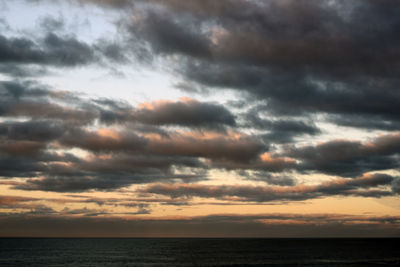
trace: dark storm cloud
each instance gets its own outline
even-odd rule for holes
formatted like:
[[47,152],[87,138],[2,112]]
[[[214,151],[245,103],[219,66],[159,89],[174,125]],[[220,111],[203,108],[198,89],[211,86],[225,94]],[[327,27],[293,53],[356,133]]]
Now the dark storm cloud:
[[[25,182],[13,184],[15,188],[26,190],[36,190],[66,192],[76,192],[94,189],[101,190],[109,190],[126,186],[132,184],[159,181],[166,179],[184,181],[202,179],[206,178],[206,172],[200,170],[206,166],[194,157],[186,157],[178,154],[158,156],[150,151],[146,151],[148,140],[131,132],[120,133],[113,130],[100,129],[96,131],[90,131],[77,127],[77,124],[62,123],[59,118],[66,119],[56,113],[49,118],[37,114],[37,110],[32,110],[25,115],[36,114],[33,120],[24,122],[6,121],[0,124],[0,162],[1,170],[0,174],[3,178],[26,177],[32,178]],[[5,90],[4,95],[13,100],[19,101],[28,97],[30,99],[51,95],[51,91],[41,90],[26,90],[13,84],[18,89]],[[77,147],[99,154],[99,157],[89,158],[79,158],[69,154],[57,153],[49,153],[46,149],[63,148],[67,149]],[[183,174],[176,174],[172,169],[179,167],[196,168],[195,173],[187,171]],[[46,110],[46,101],[37,105],[42,110]],[[68,98],[68,101],[72,101],[76,98]],[[35,120],[38,116],[42,120]],[[58,97],[58,92],[53,92]]]
[[14,189],[25,190],[38,190],[42,191],[63,192],[80,192],[92,190],[111,190],[122,187],[127,186],[136,182],[132,177],[128,177],[124,178],[116,175],[111,175],[107,177],[95,177],[80,175],[82,176],[49,177],[41,179],[29,179],[25,182],[20,184],[13,187]]
[[[116,154],[109,158],[96,158],[90,161],[84,162],[81,163],[80,168],[90,171],[103,173],[134,172],[140,172],[141,169],[144,174],[150,174],[156,170],[171,174],[171,167],[173,166],[177,167],[200,168],[206,168],[207,166],[196,158],[193,158],[181,156],[160,156],[148,154],[141,155],[138,153],[132,153],[130,154]],[[204,177],[204,173],[202,173],[198,169],[198,177]],[[176,177],[185,177],[185,175],[176,175]],[[193,174],[193,178],[197,177]]]
[[172,13],[164,13],[154,12],[150,11],[146,16],[141,18],[139,22],[131,26],[129,29],[138,40],[148,40],[154,50],[158,52],[158,53],[169,54],[177,53],[197,57],[210,57],[210,40],[205,36],[203,36],[197,32],[198,28],[194,25],[195,21],[189,21],[191,20],[184,21],[185,25],[181,21],[170,19],[174,17]]
[[0,116],[5,117],[18,117],[29,118],[41,121],[55,119],[70,124],[88,124],[96,118],[96,111],[90,109],[90,105],[84,105],[79,98],[72,94],[60,91],[52,91],[43,86],[28,82],[2,81],[4,82],[0,82]]
[[394,180],[392,185],[392,189],[395,193],[400,194],[400,179],[395,179],[397,180]]
[[232,133],[226,135],[220,134],[215,135],[207,133],[184,132],[182,133],[170,134],[169,138],[152,139],[147,150],[153,154],[164,155],[179,155],[193,157],[201,157],[217,161],[219,160],[235,163],[247,163],[258,158],[259,154],[267,149],[266,145],[257,138],[256,137]]
[[[396,59],[390,56],[398,56],[397,51],[379,51],[374,49],[387,46],[391,47],[395,44],[381,43],[379,37],[392,41],[398,41],[396,34],[396,27],[399,23],[396,9],[390,8],[396,5],[393,0],[381,1],[354,1],[346,3],[342,1],[292,1],[219,1],[215,3],[211,1],[188,1],[183,4],[177,1],[153,1],[175,12],[181,12],[180,25],[184,26],[186,21],[191,19],[199,21],[198,28],[205,25],[220,26],[227,32],[217,34],[216,39],[219,43],[214,42],[213,49],[214,56],[218,59],[229,61],[235,61],[263,66],[304,66],[326,68],[330,70],[335,70],[339,67],[345,70],[361,70],[369,72],[388,70],[390,64],[396,65]],[[376,23],[373,27],[366,27],[363,18]],[[209,32],[197,31],[198,36],[208,37]],[[174,38],[174,43],[178,49],[181,39]],[[371,69],[371,65],[362,63],[381,63]],[[175,16],[168,16],[169,21],[175,20]],[[193,26],[189,23],[187,29]],[[174,27],[169,30],[174,33]],[[155,42],[160,39],[150,39]]]
[[[272,159],[268,162],[260,161],[259,156],[269,148],[257,137],[233,131],[235,124],[235,118],[227,109],[217,104],[186,99],[175,102],[162,101],[142,104],[136,108],[122,101],[107,99],[83,99],[78,94],[56,91],[36,83],[8,81],[0,83],[0,114],[2,118],[0,125],[0,164],[2,168],[0,174],[3,178],[26,177],[31,179],[12,185],[16,188],[26,190],[38,190],[64,192],[76,192],[94,189],[99,190],[109,190],[134,184],[167,180],[178,181],[194,181],[207,179],[207,171],[210,167],[219,165],[231,169],[242,169],[251,168],[255,164],[261,168],[276,170],[282,169],[280,159]],[[89,156],[73,156],[59,149],[68,149],[79,148],[89,152]],[[188,128],[184,131],[170,130],[164,126],[184,126]],[[203,128],[214,130],[224,129],[224,131],[210,131]],[[102,128],[102,126],[114,126],[110,128]]]
[[339,114],[352,114],[360,116],[378,116],[386,120],[399,120],[398,113],[399,94],[396,89],[400,83],[393,79],[374,80],[370,77],[362,77],[347,81],[334,80],[315,77],[298,70],[286,73],[275,70],[259,70],[259,68],[226,64],[219,65],[202,63],[198,65],[184,68],[185,75],[190,79],[211,87],[230,88],[235,88],[244,92],[248,92],[257,97],[263,99],[268,103],[266,110],[276,115],[287,115],[296,116],[319,112]]
[[[363,122],[348,120],[344,123],[349,126],[372,128],[392,128],[399,123],[398,110],[400,95],[396,89],[399,85],[398,72],[399,52],[396,48],[399,41],[397,30],[400,22],[393,0],[349,1],[250,1],[187,1],[183,3],[174,0],[162,1],[93,1],[86,2],[129,10],[129,14],[134,16],[121,17],[132,36],[131,47],[133,51],[143,51],[150,48],[149,55],[153,57],[162,56],[167,60],[172,59],[171,65],[188,82],[192,82],[208,87],[237,89],[267,102],[265,109],[278,116],[284,114],[297,116],[309,113],[320,113],[352,115],[364,118]],[[124,55],[119,52],[122,44],[112,44],[98,48],[114,61],[123,61]],[[296,134],[280,131],[265,135],[265,138],[279,142],[290,142]],[[378,124],[372,121],[368,124],[365,116],[376,116],[387,124]],[[372,26],[366,27],[364,21],[370,21]],[[134,9],[125,9],[130,5]]]
[[[0,162],[4,165],[1,175],[5,177],[31,177],[31,179],[15,184],[14,188],[26,190],[38,190],[64,192],[75,192],[93,189],[102,190],[108,190],[123,187],[131,184],[146,183],[165,180],[178,181],[194,181],[207,179],[207,171],[211,166],[222,166],[229,169],[245,169],[258,168],[264,170],[279,171],[288,167],[293,167],[293,162],[288,162],[284,159],[269,157],[260,155],[265,149],[265,145],[257,139],[249,136],[232,133],[228,134],[214,133],[185,132],[170,133],[168,137],[143,137],[130,132],[119,132],[114,130],[100,129],[96,131],[81,130],[77,128],[67,129],[63,135],[56,140],[55,147],[66,149],[76,147],[95,153],[88,158],[71,157],[67,155],[47,153],[45,149],[56,138],[49,133],[48,139],[41,139],[38,143],[39,147],[32,151],[26,151],[30,147],[25,145],[21,151],[7,151],[3,149],[9,156],[3,155]],[[15,138],[30,138],[22,132],[15,135]],[[179,174],[175,169],[185,171]],[[32,130],[32,139],[34,139],[34,130]],[[198,158],[204,158],[208,161],[202,161]]]
[[17,63],[2,63],[4,64],[0,64],[0,73],[1,73],[14,77],[23,78],[32,77],[36,77],[41,76],[47,73],[47,70],[42,66],[31,66],[33,65],[26,66],[22,66]]
[[116,166],[112,166],[112,171],[108,170],[100,173],[98,168],[95,172],[85,171],[78,172],[76,176],[73,175],[57,176],[48,175],[44,178],[40,178],[28,179],[24,182],[16,183],[11,187],[14,189],[32,191],[68,192],[83,192],[92,190],[101,191],[110,191],[134,184],[141,184],[145,183],[169,180],[172,181],[194,181],[207,179],[203,171],[198,174],[175,174],[169,171],[165,172],[158,170],[153,166],[146,168],[141,167],[135,169],[131,168],[130,170],[120,170],[116,169]]
[[363,142],[343,140],[335,140],[313,146],[299,147],[290,149],[287,154],[291,157],[301,160],[303,164],[302,168],[306,170],[316,171],[345,176],[355,176],[368,171],[390,169],[399,167],[399,163],[398,156],[400,152],[400,134],[396,132],[393,134],[383,135],[376,138],[369,142]]
[[8,37],[0,34],[0,72],[8,75],[12,77],[31,77],[40,76],[47,73],[48,67],[63,68],[71,68],[96,64],[110,68],[115,64],[125,64],[131,61],[131,54],[128,49],[124,49],[124,42],[119,43],[104,38],[93,43],[85,43],[72,34],[61,34],[60,31],[63,26],[63,22],[46,16],[41,22],[40,34],[36,38],[23,36],[15,37]]
[[84,4],[86,4],[85,3],[98,5],[106,7],[121,8],[125,8],[133,5],[135,1],[136,0],[73,0]]
[[[400,21],[393,1],[319,1],[315,0],[229,1],[141,1],[97,1],[78,1],[127,9],[130,17],[120,18],[128,33],[132,51],[146,50],[156,60],[158,56],[189,84],[212,89],[233,89],[248,93],[244,102],[255,100],[264,103],[262,107],[241,117],[219,104],[194,100],[164,101],[147,103],[134,107],[124,102],[110,99],[87,100],[29,84],[2,82],[0,86],[0,115],[5,118],[0,127],[1,174],[6,178],[30,177],[13,186],[20,189],[65,192],[79,192],[87,190],[109,190],[135,184],[159,181],[197,181],[206,178],[207,169],[217,169],[250,172],[247,178],[280,186],[262,187],[215,187],[211,194],[208,188],[198,187],[166,188],[164,194],[189,190],[189,194],[220,197],[241,197],[248,201],[301,200],[333,195],[384,196],[396,192],[397,182],[381,176],[382,181],[366,185],[368,177],[340,180],[340,187],[329,184],[311,187],[296,186],[296,181],[285,176],[296,175],[295,171],[314,173],[319,172],[346,177],[357,177],[366,172],[398,168],[399,145],[398,134],[382,136],[370,142],[336,140],[312,146],[278,148],[275,144],[289,143],[304,135],[315,136],[321,132],[313,121],[323,112],[327,121],[341,120],[338,124],[370,129],[395,130],[399,120],[399,58],[397,30]],[[128,55],[120,50],[125,43],[102,41],[95,44],[84,43],[74,36],[55,33],[62,24],[48,19],[41,27],[49,31],[39,38],[1,36],[0,62],[18,67],[27,64],[61,67],[72,67],[102,62],[103,56],[113,62],[128,62]],[[80,158],[66,159],[48,151],[78,148],[88,153]],[[393,191],[384,190],[379,186],[392,184]],[[15,119],[30,120],[16,123]],[[279,192],[285,184],[289,188]],[[365,21],[372,22],[371,26],[366,26]],[[249,134],[256,131],[259,136]]]
[[[65,192],[78,192],[88,190],[109,190],[135,184],[148,183],[158,181],[195,181],[207,179],[207,170],[214,168],[239,171],[253,171],[246,179],[262,180],[273,185],[295,185],[295,180],[285,178],[274,173],[293,171],[321,172],[343,176],[358,176],[365,172],[398,168],[399,140],[398,133],[383,135],[369,142],[343,141],[332,141],[314,146],[288,147],[281,152],[269,151],[270,147],[257,136],[245,134],[235,131],[235,118],[230,111],[217,104],[196,101],[191,99],[174,102],[162,101],[142,104],[135,108],[125,102],[108,99],[85,100],[74,94],[52,90],[34,83],[2,82],[0,86],[1,103],[0,112],[3,120],[0,124],[0,156],[1,174],[4,178],[23,177],[32,178],[13,186],[20,189]],[[263,119],[250,112],[248,123],[252,125],[252,129],[268,129],[273,133],[292,133],[313,134],[319,130],[310,122],[306,123],[302,120]],[[48,152],[53,150],[79,148],[89,152],[90,156],[80,158],[67,153]],[[385,195],[382,191],[354,192],[347,190],[345,194],[362,195]],[[162,128],[169,125],[185,126],[194,130],[181,131]],[[201,128],[224,129],[226,131],[209,131]],[[99,122],[105,124],[94,128],[92,126]],[[24,121],[16,121],[15,118],[24,118]],[[100,128],[111,125],[117,128]],[[183,117],[178,113],[186,113]],[[219,113],[214,116],[210,113]]]
[[[100,7],[108,8],[112,7],[113,8],[119,9],[123,8],[124,9],[128,7],[133,5],[137,0],[69,0],[66,2],[70,3],[84,5],[88,4],[95,5],[96,5]],[[50,0],[52,1],[46,0],[25,0],[29,3],[41,3],[45,2],[53,4],[63,2],[62,0]]]
[[260,108],[256,108],[249,111],[243,118],[244,121],[242,127],[246,127],[267,131],[269,132],[262,134],[263,139],[268,143],[285,143],[293,141],[293,138],[303,135],[317,135],[321,133],[320,129],[315,126],[313,122],[304,120],[300,120],[274,119],[276,120],[261,118],[258,113]]
[[235,126],[235,117],[229,110],[218,104],[197,101],[193,99],[182,99],[176,102],[166,101],[161,101],[150,103],[144,105],[134,113],[135,119],[142,123],[157,125],[176,125],[197,127],[218,128],[225,125],[230,126]]
[[99,40],[94,46],[94,50],[95,49],[99,52],[108,60],[113,63],[122,64],[129,63],[130,61],[130,55],[129,51],[122,43],[114,42],[110,41],[106,39],[101,39],[103,40]]
[[260,140],[254,137],[243,135],[215,134],[191,132],[170,132],[167,137],[145,137],[126,131],[119,131],[103,129],[94,131],[71,130],[60,139],[60,143],[67,147],[76,147],[95,152],[134,152],[145,155],[171,156],[176,157],[202,157],[216,161],[220,160],[235,163],[241,163],[245,164],[250,161],[257,159],[260,154],[267,148]]
[[[234,115],[227,109],[220,104],[205,102],[200,102],[194,99],[188,98],[184,98],[177,101],[173,101],[161,100],[148,103],[142,103],[136,108],[133,107],[126,103],[114,101],[109,99],[105,99],[95,100],[95,102],[100,108],[100,120],[106,124],[119,123],[134,122],[143,124],[141,128],[146,132],[145,128],[151,132],[151,127],[145,127],[144,125],[165,126],[180,126],[191,127],[201,129],[201,128],[218,130],[223,129],[228,126],[234,127],[236,124]],[[153,131],[165,135],[160,128],[152,127]]]
[[400,128],[400,121],[395,121],[387,120],[381,116],[376,116],[372,115],[368,116],[353,115],[353,116],[349,115],[345,115],[341,116],[340,115],[336,116],[331,116],[327,119],[331,122],[338,125],[351,127],[355,127],[363,129],[377,130],[394,131],[398,131]]
[[0,139],[5,138],[9,140],[23,140],[38,141],[42,142],[54,140],[62,136],[64,131],[62,124],[58,122],[38,121],[29,121],[27,122],[8,122],[0,123]]
[[55,168],[62,173],[66,172],[65,168],[57,168],[58,164],[63,163],[60,165],[67,164],[73,164],[79,161],[79,158],[68,153],[62,154],[51,153],[43,150],[37,150],[25,152],[24,153],[20,152],[26,150],[29,148],[24,147],[18,152],[22,153],[4,153],[5,152],[11,152],[9,151],[1,151],[0,156],[0,176],[3,178],[26,177],[36,177],[42,175],[46,175]]
[[48,33],[40,43],[23,37],[15,38],[9,38],[0,35],[0,63],[22,63],[27,64],[31,63],[38,64],[47,64],[59,66],[73,66],[91,63],[96,59],[93,52],[89,45],[81,42],[72,37],[61,37],[54,33]]
[[214,103],[202,102],[192,99],[183,99],[175,102],[162,100],[149,103],[142,103],[136,108],[125,102],[108,99],[100,99],[84,100],[77,95],[70,93],[59,91],[54,91],[44,86],[28,82],[4,81],[0,83],[0,115],[6,117],[28,117],[39,120],[54,119],[58,119],[68,123],[79,125],[92,123],[96,119],[105,124],[124,124],[128,123],[135,124],[136,129],[141,129],[145,132],[157,132],[165,136],[168,134],[160,127],[151,127],[152,125],[157,126],[184,126],[199,129],[205,128],[219,130],[228,127],[235,127],[235,116],[227,109],[221,105]]
[[90,46],[75,39],[76,38],[69,37],[63,38],[53,33],[46,34],[44,41],[44,46],[48,51],[49,56],[48,57],[48,62],[54,62],[54,64],[64,66],[74,66],[79,65],[86,64],[94,60],[94,54]]
[[247,179],[247,180],[256,181],[262,181],[268,183],[269,185],[290,186],[294,186],[296,183],[296,179],[287,175],[273,175],[269,172],[263,171],[244,171],[242,170],[237,172],[237,174]]
[[[300,115],[306,113],[352,114],[361,116],[376,115],[390,121],[398,121],[400,96],[397,89],[400,83],[398,70],[400,54],[397,48],[400,41],[397,33],[400,22],[396,4],[393,0],[349,1],[220,1],[187,1],[183,3],[176,1],[160,1],[154,0],[152,5],[137,8],[139,16],[130,23],[129,30],[137,40],[151,47],[154,54],[167,55],[180,55],[180,61],[174,56],[176,71],[182,74],[185,80],[193,81],[199,84],[216,88],[233,88],[263,99],[268,103],[267,110],[280,114]],[[365,21],[369,21],[370,28],[366,26]]]
[[383,185],[388,187],[394,180],[398,181],[399,177],[393,177],[389,175],[381,174],[375,174],[371,175],[366,175],[352,179],[338,179],[316,185],[303,185],[283,187],[273,186],[228,185],[214,186],[195,184],[158,184],[150,185],[139,191],[142,192],[165,195],[173,198],[182,197],[200,197],[204,198],[229,199],[233,197],[240,201],[268,202],[269,201],[299,201],[330,196],[360,196],[377,197],[388,196],[396,194],[396,191],[378,190],[373,188]]
[[[306,114],[321,113],[358,116],[363,122],[349,120],[341,122],[349,126],[385,129],[398,125],[400,96],[397,88],[400,84],[398,69],[400,54],[397,48],[399,43],[398,30],[400,23],[396,2],[392,0],[376,0],[330,1],[326,0],[252,1],[225,0],[221,1],[178,1],[172,0],[132,1],[92,0],[83,2],[130,10],[121,18],[131,36],[131,49],[154,58],[163,57],[186,82],[214,88],[230,88],[245,92],[267,103],[266,110],[278,116],[283,114],[300,116]],[[75,51],[85,50],[83,46],[65,37],[62,42],[67,44],[58,54],[67,56],[66,64],[74,64],[80,60],[75,57]],[[113,60],[120,61],[125,57],[120,53],[120,44],[115,43],[99,49]],[[16,39],[5,40],[3,47],[12,42],[28,47],[27,58],[33,60],[37,58],[38,49],[33,49],[32,41]],[[264,137],[279,142],[289,142],[295,134],[276,132]],[[60,36],[50,34],[44,42],[51,45],[59,42]],[[365,120],[366,116],[374,116],[385,121],[387,125]]]
[[[122,154],[101,154],[97,157],[81,158],[67,154],[53,154],[42,152],[34,155],[30,155],[26,153],[19,155],[0,156],[0,164],[1,170],[0,175],[4,178],[24,177],[29,179],[19,182],[5,182],[4,184],[12,186],[13,189],[28,190],[35,190],[61,192],[81,192],[91,190],[111,190],[116,189],[134,184],[140,184],[160,181],[193,182],[207,179],[206,165],[194,158],[188,158],[180,156],[175,156],[163,157],[150,155]],[[185,173],[177,172],[184,169]]]
[[179,157],[179,156],[196,158],[201,157],[216,161],[220,160],[235,163],[241,163],[245,164],[258,158],[261,153],[267,149],[266,145],[262,141],[255,137],[236,133],[228,133],[226,134],[202,132],[170,132],[167,137],[159,136],[154,137],[150,136],[140,136],[128,131],[118,131],[107,129],[100,129],[96,131],[71,130],[60,139],[60,143],[67,147],[77,147],[94,152],[135,152],[145,155],[151,155]]
[[148,218],[111,218],[50,216],[28,216],[22,215],[9,215],[0,217],[0,235],[6,237],[10,236],[33,237],[293,237],[392,237],[400,235],[398,228],[399,218],[395,216],[379,217],[355,216],[336,214],[265,214],[244,216],[232,214],[221,214],[206,216],[174,218],[174,219],[164,217]]
[[[0,209],[18,209],[23,212],[18,214],[26,214],[26,210],[30,210],[47,207],[41,203],[45,202],[47,204],[61,204],[65,207],[64,209],[53,213],[57,213],[57,215],[92,214],[100,211],[86,208],[86,207],[78,209],[71,209],[67,206],[71,204],[73,205],[78,204],[85,205],[94,203],[99,206],[120,207],[134,208],[138,209],[136,214],[147,214],[152,203],[164,202],[168,202],[169,200],[162,199],[158,200],[127,198],[94,198],[72,195],[71,198],[37,198],[6,195],[0,195]],[[113,213],[103,211],[104,214],[111,214],[118,215],[122,213]]]

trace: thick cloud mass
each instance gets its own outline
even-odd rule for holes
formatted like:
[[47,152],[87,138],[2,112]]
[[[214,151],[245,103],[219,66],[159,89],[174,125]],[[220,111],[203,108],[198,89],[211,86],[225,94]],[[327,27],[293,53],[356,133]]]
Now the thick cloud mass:
[[[215,103],[202,102],[192,99],[182,99],[178,101],[159,101],[139,104],[136,108],[125,102],[109,99],[84,99],[74,94],[51,90],[35,83],[1,82],[0,87],[2,120],[0,124],[0,151],[1,177],[9,179],[20,177],[29,179],[11,184],[15,189],[66,192],[76,192],[90,190],[109,190],[126,186],[166,180],[174,182],[208,179],[207,171],[213,169],[236,171],[251,179],[279,186],[287,185],[296,187],[295,179],[289,177],[298,172],[312,173],[319,172],[346,177],[358,177],[372,171],[396,169],[400,152],[399,133],[382,135],[372,140],[363,142],[346,140],[335,140],[313,146],[286,145],[280,152],[272,150],[269,143],[291,142],[296,134],[316,135],[319,130],[313,123],[296,120],[273,120],[261,118],[253,110],[240,118],[250,128],[270,131],[260,136],[242,133],[233,114],[226,108]],[[375,189],[356,191],[365,184],[354,183],[358,178],[345,183],[346,188],[330,191],[324,185],[299,195],[296,190],[274,195],[280,188],[239,188],[240,192],[249,190],[249,196],[236,195],[225,187],[216,189],[217,197],[228,196],[238,196],[258,201],[279,200],[301,200],[331,195],[385,196],[397,193],[397,182],[393,182],[393,192]],[[69,149],[82,149],[87,155],[70,153]],[[201,190],[196,185],[189,190]],[[267,196],[257,197],[258,191]],[[198,193],[201,197],[207,197],[206,193]],[[277,139],[270,138],[275,134]]]
[[[181,73],[184,79],[207,87],[236,89],[263,99],[268,103],[266,110],[280,114],[298,115],[302,113],[325,113],[341,115],[375,116],[378,120],[385,120],[392,124],[398,121],[400,95],[397,89],[399,85],[398,72],[400,55],[398,50],[399,40],[397,32],[400,23],[397,4],[394,0],[348,1],[299,1],[295,0],[251,1],[187,1],[183,4],[177,1],[155,1],[152,5],[140,10],[140,18],[130,23],[129,30],[138,42],[143,42],[151,47],[153,53],[161,56],[174,55],[181,59],[176,63],[177,72]],[[360,123],[356,121],[353,126],[360,127]],[[346,125],[352,126],[351,122],[347,121]]]
[[303,167],[306,169],[321,171],[327,173],[348,176],[358,175],[361,173],[376,170],[392,169],[399,168],[398,156],[400,153],[400,136],[397,132],[396,134],[381,136],[370,142],[363,143],[354,141],[338,140],[320,144],[314,147],[309,146],[291,149],[288,153],[291,156],[302,160],[304,164]]
[[[50,90],[38,84],[13,82],[1,82],[0,87],[2,120],[0,124],[0,151],[1,177],[10,179],[18,177],[30,178],[23,182],[13,183],[14,188],[26,190],[38,190],[64,192],[75,192],[93,189],[108,190],[128,186],[132,184],[159,181],[164,179],[175,181],[207,179],[207,171],[213,164],[222,161],[229,165],[242,164],[247,165],[258,158],[268,147],[257,137],[226,129],[235,126],[234,116],[225,108],[215,103],[209,103],[188,99],[175,102],[164,101],[140,104],[137,108],[123,102],[106,99],[85,100],[71,93]],[[71,149],[80,149],[89,154],[84,156],[66,152]],[[185,131],[168,128],[177,126],[186,127]],[[180,171],[184,167],[185,172]],[[218,131],[208,131],[214,129]]]
[[[397,0],[71,0],[67,1],[25,0],[18,4],[3,2],[5,19],[0,18],[0,190],[5,194],[0,196],[0,235],[8,236],[8,232],[53,236],[65,227],[67,236],[76,234],[72,227],[79,224],[90,236],[135,235],[154,236],[186,235],[195,232],[200,236],[214,236],[217,231],[233,236],[303,236],[298,232],[311,230],[314,236],[353,236],[399,235],[399,218],[394,208],[378,210],[378,203],[394,199],[400,194],[400,10]],[[268,205],[273,210],[297,208],[300,204],[312,213],[326,206],[327,214],[213,214],[213,209],[227,211],[256,212]],[[366,202],[357,212],[366,216],[328,214],[331,205],[338,203],[337,210],[354,212],[354,205]],[[22,25],[19,14],[32,14],[28,25]],[[186,212],[205,216],[180,217],[172,216]],[[31,191],[47,191],[42,198],[29,196],[41,193]],[[27,224],[32,224],[32,231],[21,231]]]

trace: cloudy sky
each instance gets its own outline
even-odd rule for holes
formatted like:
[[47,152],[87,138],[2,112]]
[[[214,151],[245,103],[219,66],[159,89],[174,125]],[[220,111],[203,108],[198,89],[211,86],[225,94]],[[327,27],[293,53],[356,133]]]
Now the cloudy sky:
[[400,236],[400,6],[397,0],[58,0],[0,0],[0,236],[201,236],[240,237]]

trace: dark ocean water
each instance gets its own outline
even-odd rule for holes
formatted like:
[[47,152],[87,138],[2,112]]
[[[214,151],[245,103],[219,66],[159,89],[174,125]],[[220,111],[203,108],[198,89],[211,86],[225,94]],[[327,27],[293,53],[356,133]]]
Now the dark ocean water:
[[0,238],[0,266],[400,266],[400,239],[190,239],[100,239],[56,239]]

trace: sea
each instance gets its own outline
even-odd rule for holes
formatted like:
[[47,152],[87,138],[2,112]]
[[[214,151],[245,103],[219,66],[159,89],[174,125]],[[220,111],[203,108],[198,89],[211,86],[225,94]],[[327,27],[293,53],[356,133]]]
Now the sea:
[[274,239],[252,238],[243,239],[227,238],[0,238],[0,266],[400,266],[400,239],[393,238],[371,239],[360,238],[356,239],[349,238],[343,239],[338,238],[322,239]]

